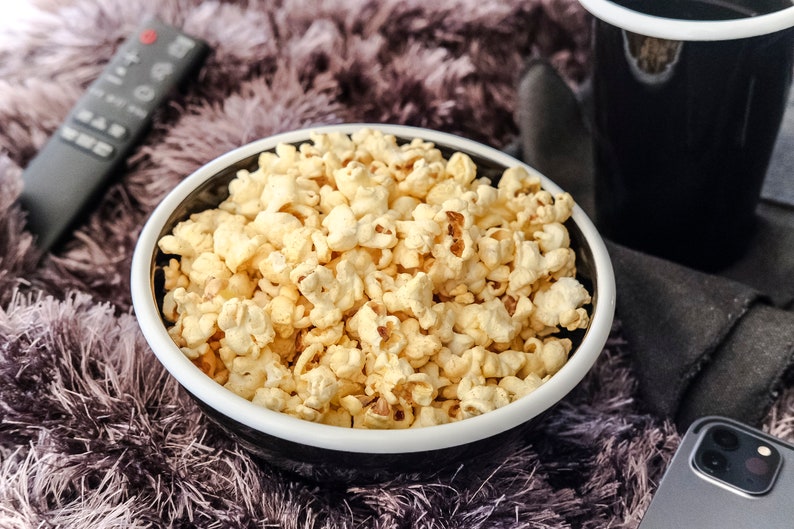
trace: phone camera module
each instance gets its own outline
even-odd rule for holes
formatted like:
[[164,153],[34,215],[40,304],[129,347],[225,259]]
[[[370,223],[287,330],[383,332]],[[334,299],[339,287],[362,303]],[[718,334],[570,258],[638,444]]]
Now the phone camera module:
[[782,462],[781,454],[777,448],[757,435],[746,430],[723,423],[711,427],[705,434],[696,449],[692,461],[695,468],[702,474],[722,483],[730,488],[747,494],[758,495],[767,493],[772,487]]

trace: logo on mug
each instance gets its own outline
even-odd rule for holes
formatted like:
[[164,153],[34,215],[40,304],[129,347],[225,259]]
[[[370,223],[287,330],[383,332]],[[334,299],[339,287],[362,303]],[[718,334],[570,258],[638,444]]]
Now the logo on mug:
[[632,72],[636,79],[644,84],[655,85],[662,84],[669,80],[673,74],[675,65],[678,61],[683,43],[679,41],[651,37],[623,30],[622,34],[624,51]]

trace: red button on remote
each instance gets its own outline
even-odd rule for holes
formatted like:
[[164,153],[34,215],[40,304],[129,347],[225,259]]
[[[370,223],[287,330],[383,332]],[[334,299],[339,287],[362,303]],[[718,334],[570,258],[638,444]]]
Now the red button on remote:
[[146,29],[139,35],[139,39],[142,44],[148,45],[154,43],[157,39],[158,36],[156,31],[152,29]]

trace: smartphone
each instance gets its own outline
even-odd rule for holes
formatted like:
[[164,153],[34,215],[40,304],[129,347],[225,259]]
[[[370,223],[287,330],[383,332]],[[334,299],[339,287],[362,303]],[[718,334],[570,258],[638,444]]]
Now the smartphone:
[[693,423],[684,436],[639,526],[642,529],[794,529],[794,446],[747,425],[722,417],[705,417]]

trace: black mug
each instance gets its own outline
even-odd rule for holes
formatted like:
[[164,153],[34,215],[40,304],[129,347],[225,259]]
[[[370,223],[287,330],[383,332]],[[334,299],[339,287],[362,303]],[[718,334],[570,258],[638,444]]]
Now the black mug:
[[714,271],[727,266],[742,255],[752,237],[760,193],[786,105],[792,78],[792,60],[794,49],[794,10],[791,0],[579,0],[594,17],[593,48],[593,129],[595,165],[595,218],[600,231],[610,240],[700,269]]

